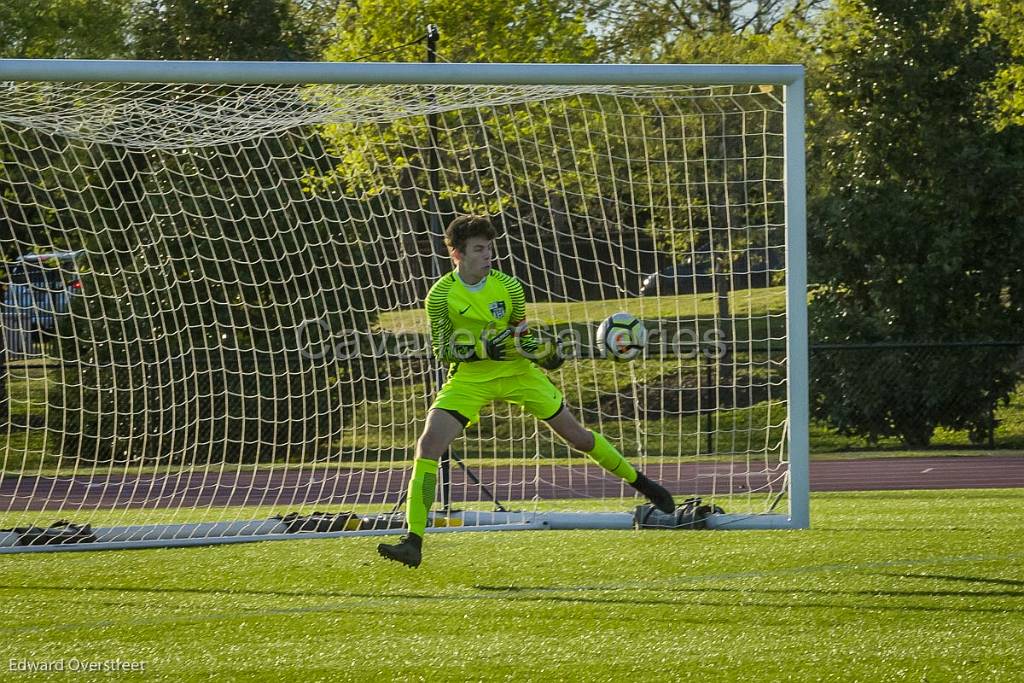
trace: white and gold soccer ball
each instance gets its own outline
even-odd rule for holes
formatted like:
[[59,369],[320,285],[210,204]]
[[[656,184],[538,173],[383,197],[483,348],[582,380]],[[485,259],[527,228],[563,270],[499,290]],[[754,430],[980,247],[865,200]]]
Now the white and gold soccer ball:
[[599,352],[601,356],[607,355],[618,361],[629,361],[638,357],[643,353],[647,340],[647,331],[642,321],[632,314],[625,312],[617,312],[606,319],[599,326],[596,339]]

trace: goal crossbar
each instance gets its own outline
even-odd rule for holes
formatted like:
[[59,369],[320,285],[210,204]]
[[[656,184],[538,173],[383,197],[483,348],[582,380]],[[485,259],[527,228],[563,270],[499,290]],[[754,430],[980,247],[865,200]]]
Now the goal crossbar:
[[200,61],[0,59],[0,80],[29,81],[242,84],[388,84],[479,85],[754,85],[768,84],[791,85],[804,81],[803,65],[659,64],[584,64],[460,63],[345,63]]

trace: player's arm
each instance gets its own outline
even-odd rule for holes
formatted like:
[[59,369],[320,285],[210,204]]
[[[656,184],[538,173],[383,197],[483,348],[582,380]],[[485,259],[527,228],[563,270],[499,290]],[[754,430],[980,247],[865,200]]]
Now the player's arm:
[[435,358],[445,363],[462,362],[475,355],[473,340],[457,340],[448,307],[447,290],[435,288],[428,293],[425,307],[429,321],[432,351]]
[[519,348],[527,357],[534,358],[539,347],[539,343],[534,333],[530,330],[527,322],[525,294],[521,283],[516,278],[509,276],[507,287],[511,302],[511,312],[509,322],[509,326],[515,330],[519,341]]

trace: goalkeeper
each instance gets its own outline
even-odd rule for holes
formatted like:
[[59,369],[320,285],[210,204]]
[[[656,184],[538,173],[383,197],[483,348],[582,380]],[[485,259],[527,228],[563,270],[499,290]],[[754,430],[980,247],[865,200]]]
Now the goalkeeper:
[[486,216],[464,215],[451,221],[444,238],[457,268],[432,285],[426,299],[433,353],[440,360],[452,363],[446,380],[428,413],[425,428],[417,442],[413,471],[406,498],[408,533],[396,544],[379,544],[378,551],[382,556],[414,568],[421,563],[422,540],[435,493],[438,459],[466,426],[477,421],[483,405],[499,399],[522,406],[530,414],[542,420],[574,448],[584,452],[605,470],[629,483],[663,512],[670,513],[676,508],[671,493],[636,470],[603,436],[585,428],[565,406],[561,392],[527,357],[544,369],[553,370],[565,362],[556,345],[542,344],[526,328],[525,294],[517,278],[491,269],[495,230]]

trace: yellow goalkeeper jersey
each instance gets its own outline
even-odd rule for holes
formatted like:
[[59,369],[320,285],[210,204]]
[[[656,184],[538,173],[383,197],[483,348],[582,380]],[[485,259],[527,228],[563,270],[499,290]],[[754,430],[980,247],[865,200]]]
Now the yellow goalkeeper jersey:
[[[451,363],[449,377],[458,372],[460,379],[485,382],[502,377],[516,376],[530,368],[530,361],[511,352],[508,360],[460,360],[469,349],[466,343],[471,342],[478,355],[482,333],[490,327],[497,334],[526,320],[525,297],[522,285],[515,277],[492,269],[482,282],[467,288],[455,270],[444,276],[431,287],[426,299],[426,310],[429,321],[433,354],[440,360]],[[535,343],[531,336],[522,345],[532,351]]]

